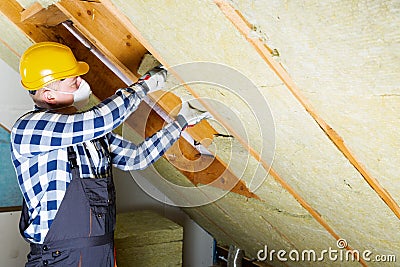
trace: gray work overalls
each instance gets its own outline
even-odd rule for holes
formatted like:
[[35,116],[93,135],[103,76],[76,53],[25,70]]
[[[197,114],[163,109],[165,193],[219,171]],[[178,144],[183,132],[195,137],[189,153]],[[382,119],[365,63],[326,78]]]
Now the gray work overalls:
[[[97,267],[102,266],[107,267],[114,266],[114,245],[113,240],[115,221],[115,191],[110,165],[107,177],[95,179],[81,179],[76,161],[76,155],[72,147],[68,147],[68,158],[72,175],[72,179],[66,191],[64,198],[47,234],[43,244],[38,244],[30,243],[31,250],[28,256],[27,267],[48,266],[68,266]],[[29,217],[27,208],[24,200],[20,223],[20,230],[22,235],[28,224]],[[104,147],[106,146],[105,141],[101,139],[97,139],[98,142]],[[109,159],[108,149],[104,149],[107,153]]]

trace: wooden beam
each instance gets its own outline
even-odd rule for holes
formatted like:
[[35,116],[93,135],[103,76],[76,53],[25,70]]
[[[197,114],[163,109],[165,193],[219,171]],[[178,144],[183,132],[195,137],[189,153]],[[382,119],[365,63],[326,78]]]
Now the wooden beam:
[[45,9],[40,3],[36,2],[27,9],[21,12],[21,23],[29,23],[37,25],[55,26],[67,20],[69,18],[65,14],[60,11],[56,6],[52,5]]
[[39,27],[37,25],[25,23],[21,21],[21,14],[25,9],[15,0],[9,0],[7,1],[0,1],[0,12],[19,28],[28,38],[34,42],[46,41],[52,38],[48,37],[48,32],[44,31]]
[[[175,168],[183,174],[195,185],[211,185],[218,188],[240,194],[249,198],[253,198],[260,199],[257,195],[250,191],[244,182],[236,176],[233,173],[225,163],[217,156],[213,157],[202,155],[190,144],[185,139],[180,138],[168,151],[164,156]],[[163,119],[145,103],[142,103],[126,122],[130,127],[140,135],[145,138],[152,135],[163,127],[165,123]],[[203,138],[210,139],[210,133],[217,133],[209,124],[204,122],[202,125],[198,124],[190,129],[196,134],[191,136],[197,141],[201,143]],[[174,106],[171,103],[181,104],[180,98],[169,92],[163,94],[160,99],[163,103],[167,103],[165,112],[169,113],[174,110],[180,110]],[[169,158],[168,155],[175,155]]]
[[[181,99],[172,93],[168,93],[163,91],[158,91],[160,92],[155,92],[150,95],[151,99],[172,117],[176,117],[178,113],[181,108]],[[194,127],[191,127],[186,130],[192,138],[199,142],[206,147],[207,147],[211,144],[212,140],[218,133],[206,120],[203,120]]]
[[139,41],[135,39],[133,35],[128,31],[118,18],[114,17],[112,13],[99,2],[85,1],[77,1],[63,0],[55,4],[73,23],[75,28],[82,32],[105,56],[114,63],[117,68],[133,81],[137,80],[139,76],[137,70],[144,54],[148,52]]

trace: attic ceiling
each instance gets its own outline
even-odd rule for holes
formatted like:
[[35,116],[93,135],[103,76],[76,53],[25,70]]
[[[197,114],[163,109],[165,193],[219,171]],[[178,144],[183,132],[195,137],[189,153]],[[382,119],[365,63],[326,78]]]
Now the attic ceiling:
[[[134,81],[140,75],[137,69],[144,55],[149,52],[167,67],[193,62],[212,62],[222,64],[236,70],[252,81],[265,99],[273,117],[273,125],[260,118],[265,131],[273,132],[275,150],[272,166],[256,144],[264,143],[256,119],[244,116],[258,99],[250,99],[249,106],[237,100],[245,94],[240,88],[229,94],[206,84],[185,86],[163,96],[153,95],[152,99],[167,113],[174,113],[180,102],[176,95],[192,94],[217,118],[190,129],[189,135],[217,154],[211,159],[200,154],[184,139],[143,175],[173,200],[185,199],[191,202],[190,195],[179,194],[170,186],[157,180],[156,172],[172,183],[193,187],[217,181],[210,190],[224,197],[206,205],[184,209],[191,217],[214,236],[222,246],[233,244],[245,250],[247,256],[254,258],[265,245],[272,249],[290,251],[337,249],[337,240],[346,239],[348,250],[371,251],[375,254],[400,255],[399,162],[400,80],[400,33],[397,29],[400,21],[400,3],[396,1],[378,1],[358,2],[338,1],[334,3],[279,1],[223,0],[207,1],[44,1],[12,0],[0,2],[1,18],[0,56],[17,71],[20,54],[33,42],[51,40],[68,44],[80,60],[88,61],[92,69],[85,77],[92,85],[98,98],[103,99],[125,84],[83,46],[59,23],[67,19],[126,75]],[[162,127],[163,119],[144,103],[126,124],[123,135],[137,141]],[[197,164],[207,162],[207,167],[199,171],[188,171],[175,167],[189,159]],[[274,266],[309,266],[307,262],[281,262],[276,260],[267,263]],[[252,190],[248,183],[254,175],[265,178],[259,188]],[[180,81],[179,74],[172,72],[169,78],[170,88]],[[362,260],[354,265],[381,266],[376,262]],[[249,140],[244,141],[240,132],[241,127],[247,131]],[[231,107],[232,113],[224,112],[223,107]],[[210,104],[210,100],[217,101],[221,106]],[[249,159],[242,173],[244,159]]]

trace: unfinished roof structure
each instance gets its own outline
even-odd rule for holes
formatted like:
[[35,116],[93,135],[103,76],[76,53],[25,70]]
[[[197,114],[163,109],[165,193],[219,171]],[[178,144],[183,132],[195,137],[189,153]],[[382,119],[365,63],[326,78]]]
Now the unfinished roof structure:
[[[221,246],[235,245],[245,251],[247,257],[255,259],[262,249],[293,251],[314,250],[318,253],[330,248],[345,251],[373,252],[358,262],[345,262],[350,265],[381,266],[379,262],[373,260],[375,255],[400,255],[400,152],[399,126],[400,122],[400,2],[395,0],[349,1],[264,1],[248,0],[148,1],[92,0],[88,1],[50,0],[9,0],[0,2],[0,57],[17,71],[20,54],[34,42],[55,41],[69,45],[79,60],[87,61],[92,68],[84,78],[89,81],[97,98],[104,99],[126,84],[73,36],[63,22],[67,21],[96,47],[120,72],[133,81],[140,76],[139,65],[145,55],[150,54],[167,67],[171,67],[169,87],[179,87],[162,96],[151,96],[157,107],[167,113],[174,113],[181,102],[177,96],[191,95],[214,116],[214,120],[205,121],[187,131],[192,139],[183,138],[151,169],[142,173],[174,202],[186,200],[185,212],[212,235]],[[145,102],[122,129],[125,137],[139,140],[161,128],[165,119]],[[219,79],[244,76],[255,88],[232,84],[230,90],[212,84],[213,78],[204,83],[191,84],[186,80],[199,81],[200,77],[190,77],[189,73],[204,72],[210,68]],[[190,194],[177,192],[170,183],[190,187],[212,184],[206,191],[221,197],[204,205],[196,205]],[[280,261],[275,258],[271,262],[269,258],[265,261],[271,266],[308,266],[311,262]],[[190,143],[194,142],[211,151],[212,156],[203,154]],[[328,265],[333,264],[328,256],[320,260]],[[160,173],[169,183],[157,181]],[[255,179],[260,182],[256,187],[250,183]],[[262,117],[256,110],[267,112]]]

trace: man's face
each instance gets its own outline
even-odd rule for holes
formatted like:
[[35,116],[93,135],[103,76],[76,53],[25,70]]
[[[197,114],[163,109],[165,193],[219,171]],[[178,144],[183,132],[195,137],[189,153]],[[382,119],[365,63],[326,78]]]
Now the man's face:
[[68,78],[54,82],[45,87],[44,99],[48,104],[55,105],[58,107],[68,106],[72,105],[74,101],[74,97],[72,93],[78,89],[82,79],[80,76]]
[[80,82],[81,84],[82,79],[80,76],[76,76],[78,77],[67,78],[59,81],[57,87],[58,85],[57,91],[66,92],[71,92],[71,93],[75,91],[79,88]]

